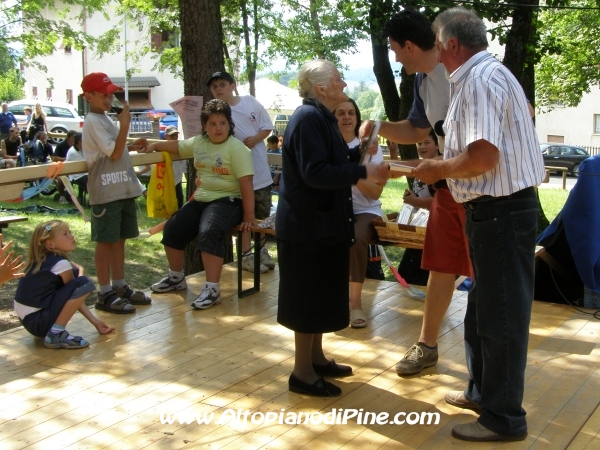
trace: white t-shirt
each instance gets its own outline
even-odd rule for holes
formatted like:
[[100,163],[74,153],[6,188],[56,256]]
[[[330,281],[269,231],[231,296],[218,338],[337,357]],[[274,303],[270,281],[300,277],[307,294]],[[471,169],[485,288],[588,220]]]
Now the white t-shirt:
[[[242,141],[247,137],[254,136],[263,130],[273,130],[274,128],[270,118],[264,107],[253,96],[239,96],[240,101],[236,106],[231,105],[233,124],[234,122],[234,136],[238,139]],[[252,156],[254,168],[253,189],[257,190],[273,184],[268,163],[266,147],[265,143],[261,140],[252,150]]]
[[85,159],[87,163],[89,172],[88,185],[89,201],[91,205],[103,204],[119,200],[141,197],[143,189],[134,171],[129,151],[125,148],[119,160],[111,160],[110,157],[115,149],[115,145],[119,130],[112,120],[104,114],[100,114],[89,112],[85,118],[82,139]]
[[176,185],[182,182],[183,176],[183,175],[186,171],[186,166],[187,160],[181,160],[177,161],[173,161],[172,164],[174,175],[174,180]]
[[[83,152],[78,151],[74,146],[69,149],[69,150],[66,156],[66,161],[85,161],[85,157],[83,156]],[[76,180],[88,174],[86,173],[83,173],[79,174],[69,175],[69,179],[72,181]]]
[[[381,202],[370,198],[366,196],[360,191],[356,185],[352,185],[352,190],[353,210],[355,215],[368,213],[380,216],[384,214],[381,208]],[[367,155],[364,162],[371,162],[376,163],[384,161],[382,148],[379,145],[376,155]],[[355,138],[354,140],[347,144],[349,148],[352,148],[358,146],[360,142],[358,138]]]

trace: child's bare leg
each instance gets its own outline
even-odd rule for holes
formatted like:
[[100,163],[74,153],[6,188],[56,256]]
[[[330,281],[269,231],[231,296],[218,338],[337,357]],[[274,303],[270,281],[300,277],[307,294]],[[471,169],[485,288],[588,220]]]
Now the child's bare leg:
[[164,246],[165,251],[167,258],[170,270],[175,272],[179,272],[183,271],[184,257],[184,251],[176,249],[166,246]]
[[112,280],[123,280],[125,277],[124,271],[125,247],[125,239],[121,239],[117,242],[112,244],[112,248],[110,258],[110,268],[111,272]]
[[203,263],[206,276],[206,282],[213,283],[219,283],[223,264],[224,258],[219,257],[205,252],[201,252],[201,256]]
[[110,285],[111,267],[110,263],[111,259],[113,243],[101,243],[96,243],[96,248],[94,257],[97,277],[99,285],[102,286]]
[[89,294],[87,293],[80,297],[67,301],[63,307],[59,315],[55,321],[55,324],[65,327],[75,313],[81,306]]

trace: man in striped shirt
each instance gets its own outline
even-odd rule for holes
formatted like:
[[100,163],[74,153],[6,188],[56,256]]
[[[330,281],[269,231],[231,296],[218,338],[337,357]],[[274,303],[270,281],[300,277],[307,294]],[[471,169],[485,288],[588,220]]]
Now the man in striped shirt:
[[470,378],[466,391],[450,391],[445,400],[453,405],[478,411],[481,415],[477,421],[455,426],[451,433],[456,438],[473,441],[522,440],[527,436],[526,414],[522,406],[530,317],[533,294],[534,254],[538,215],[538,204],[534,186],[540,185],[545,173],[543,161],[523,90],[510,71],[487,52],[486,28],[482,20],[474,13],[460,6],[443,12],[433,22],[440,59],[450,74],[450,104],[444,127],[446,137],[443,161],[426,159],[414,170],[414,176],[429,183],[445,177],[454,198],[465,206],[467,217],[466,229],[475,276],[464,321],[466,355]]

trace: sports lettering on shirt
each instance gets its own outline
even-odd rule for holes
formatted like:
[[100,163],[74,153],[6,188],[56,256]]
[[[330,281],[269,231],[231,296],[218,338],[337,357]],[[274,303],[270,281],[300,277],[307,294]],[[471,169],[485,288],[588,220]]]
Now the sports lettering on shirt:
[[127,171],[118,171],[120,172],[115,172],[101,175],[102,185],[105,186],[112,184],[115,184],[129,181],[130,177],[127,175]]

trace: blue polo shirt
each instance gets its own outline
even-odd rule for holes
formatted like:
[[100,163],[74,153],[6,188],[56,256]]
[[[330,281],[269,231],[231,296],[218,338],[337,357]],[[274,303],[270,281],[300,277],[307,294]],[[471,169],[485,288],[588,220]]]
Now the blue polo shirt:
[[0,132],[7,134],[12,126],[16,126],[17,125],[17,121],[12,112],[8,111],[7,113],[0,112]]

